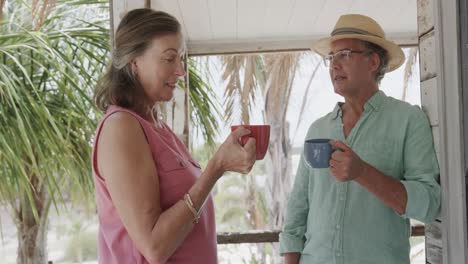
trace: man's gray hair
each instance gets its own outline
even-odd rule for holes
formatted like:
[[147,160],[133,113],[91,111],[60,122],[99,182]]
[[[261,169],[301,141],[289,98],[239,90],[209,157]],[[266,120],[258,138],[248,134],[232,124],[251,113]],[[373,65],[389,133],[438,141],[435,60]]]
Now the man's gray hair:
[[388,69],[388,64],[389,60],[387,51],[378,45],[375,44],[367,41],[363,41],[364,43],[365,49],[370,52],[375,53],[379,56],[380,60],[380,64],[377,70],[377,72],[375,78],[377,84],[381,84],[380,83]]

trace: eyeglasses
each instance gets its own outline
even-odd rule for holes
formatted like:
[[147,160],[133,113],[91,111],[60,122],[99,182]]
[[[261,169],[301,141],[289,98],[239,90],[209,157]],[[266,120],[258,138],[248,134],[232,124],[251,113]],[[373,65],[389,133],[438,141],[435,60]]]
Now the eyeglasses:
[[341,50],[333,54],[329,54],[323,57],[325,66],[330,66],[332,62],[337,63],[342,63],[348,61],[349,61],[350,58],[352,53],[365,54],[369,54],[373,52],[369,51],[361,51],[345,49],[346,50]]

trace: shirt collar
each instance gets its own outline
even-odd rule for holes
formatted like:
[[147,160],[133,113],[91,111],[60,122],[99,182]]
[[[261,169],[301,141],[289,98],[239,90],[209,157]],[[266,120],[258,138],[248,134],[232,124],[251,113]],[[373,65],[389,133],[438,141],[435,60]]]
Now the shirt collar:
[[341,107],[344,103],[342,102],[338,102],[334,108],[334,110],[332,112],[332,118],[333,120],[337,119],[337,118],[342,116],[342,112]]
[[369,105],[375,111],[379,111],[379,110],[381,107],[384,97],[386,97],[386,95],[383,91],[379,90],[370,98],[369,98],[367,102],[365,103],[364,108],[365,110]]
[[[383,100],[386,95],[383,91],[379,90],[372,96],[372,97],[368,99],[364,106],[364,110],[370,107],[375,111],[379,111],[380,108],[382,104]],[[332,118],[335,119],[342,116],[342,112],[341,107],[344,103],[342,102],[338,102],[332,112]]]

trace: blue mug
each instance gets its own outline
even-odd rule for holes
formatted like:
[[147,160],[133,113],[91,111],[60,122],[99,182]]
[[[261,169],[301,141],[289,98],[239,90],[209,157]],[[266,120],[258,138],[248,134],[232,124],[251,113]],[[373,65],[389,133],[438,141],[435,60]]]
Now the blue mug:
[[304,146],[304,152],[306,161],[314,168],[328,168],[332,153],[337,149],[333,147],[329,143],[331,139],[326,139],[323,138],[319,139],[310,139],[305,141]]

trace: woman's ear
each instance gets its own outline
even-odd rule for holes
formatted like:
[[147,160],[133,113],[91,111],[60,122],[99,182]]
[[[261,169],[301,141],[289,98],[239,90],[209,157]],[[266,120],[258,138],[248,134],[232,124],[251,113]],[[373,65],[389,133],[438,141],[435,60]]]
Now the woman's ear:
[[131,64],[131,68],[133,76],[136,77],[138,76],[138,67],[136,59],[133,59],[130,64]]

